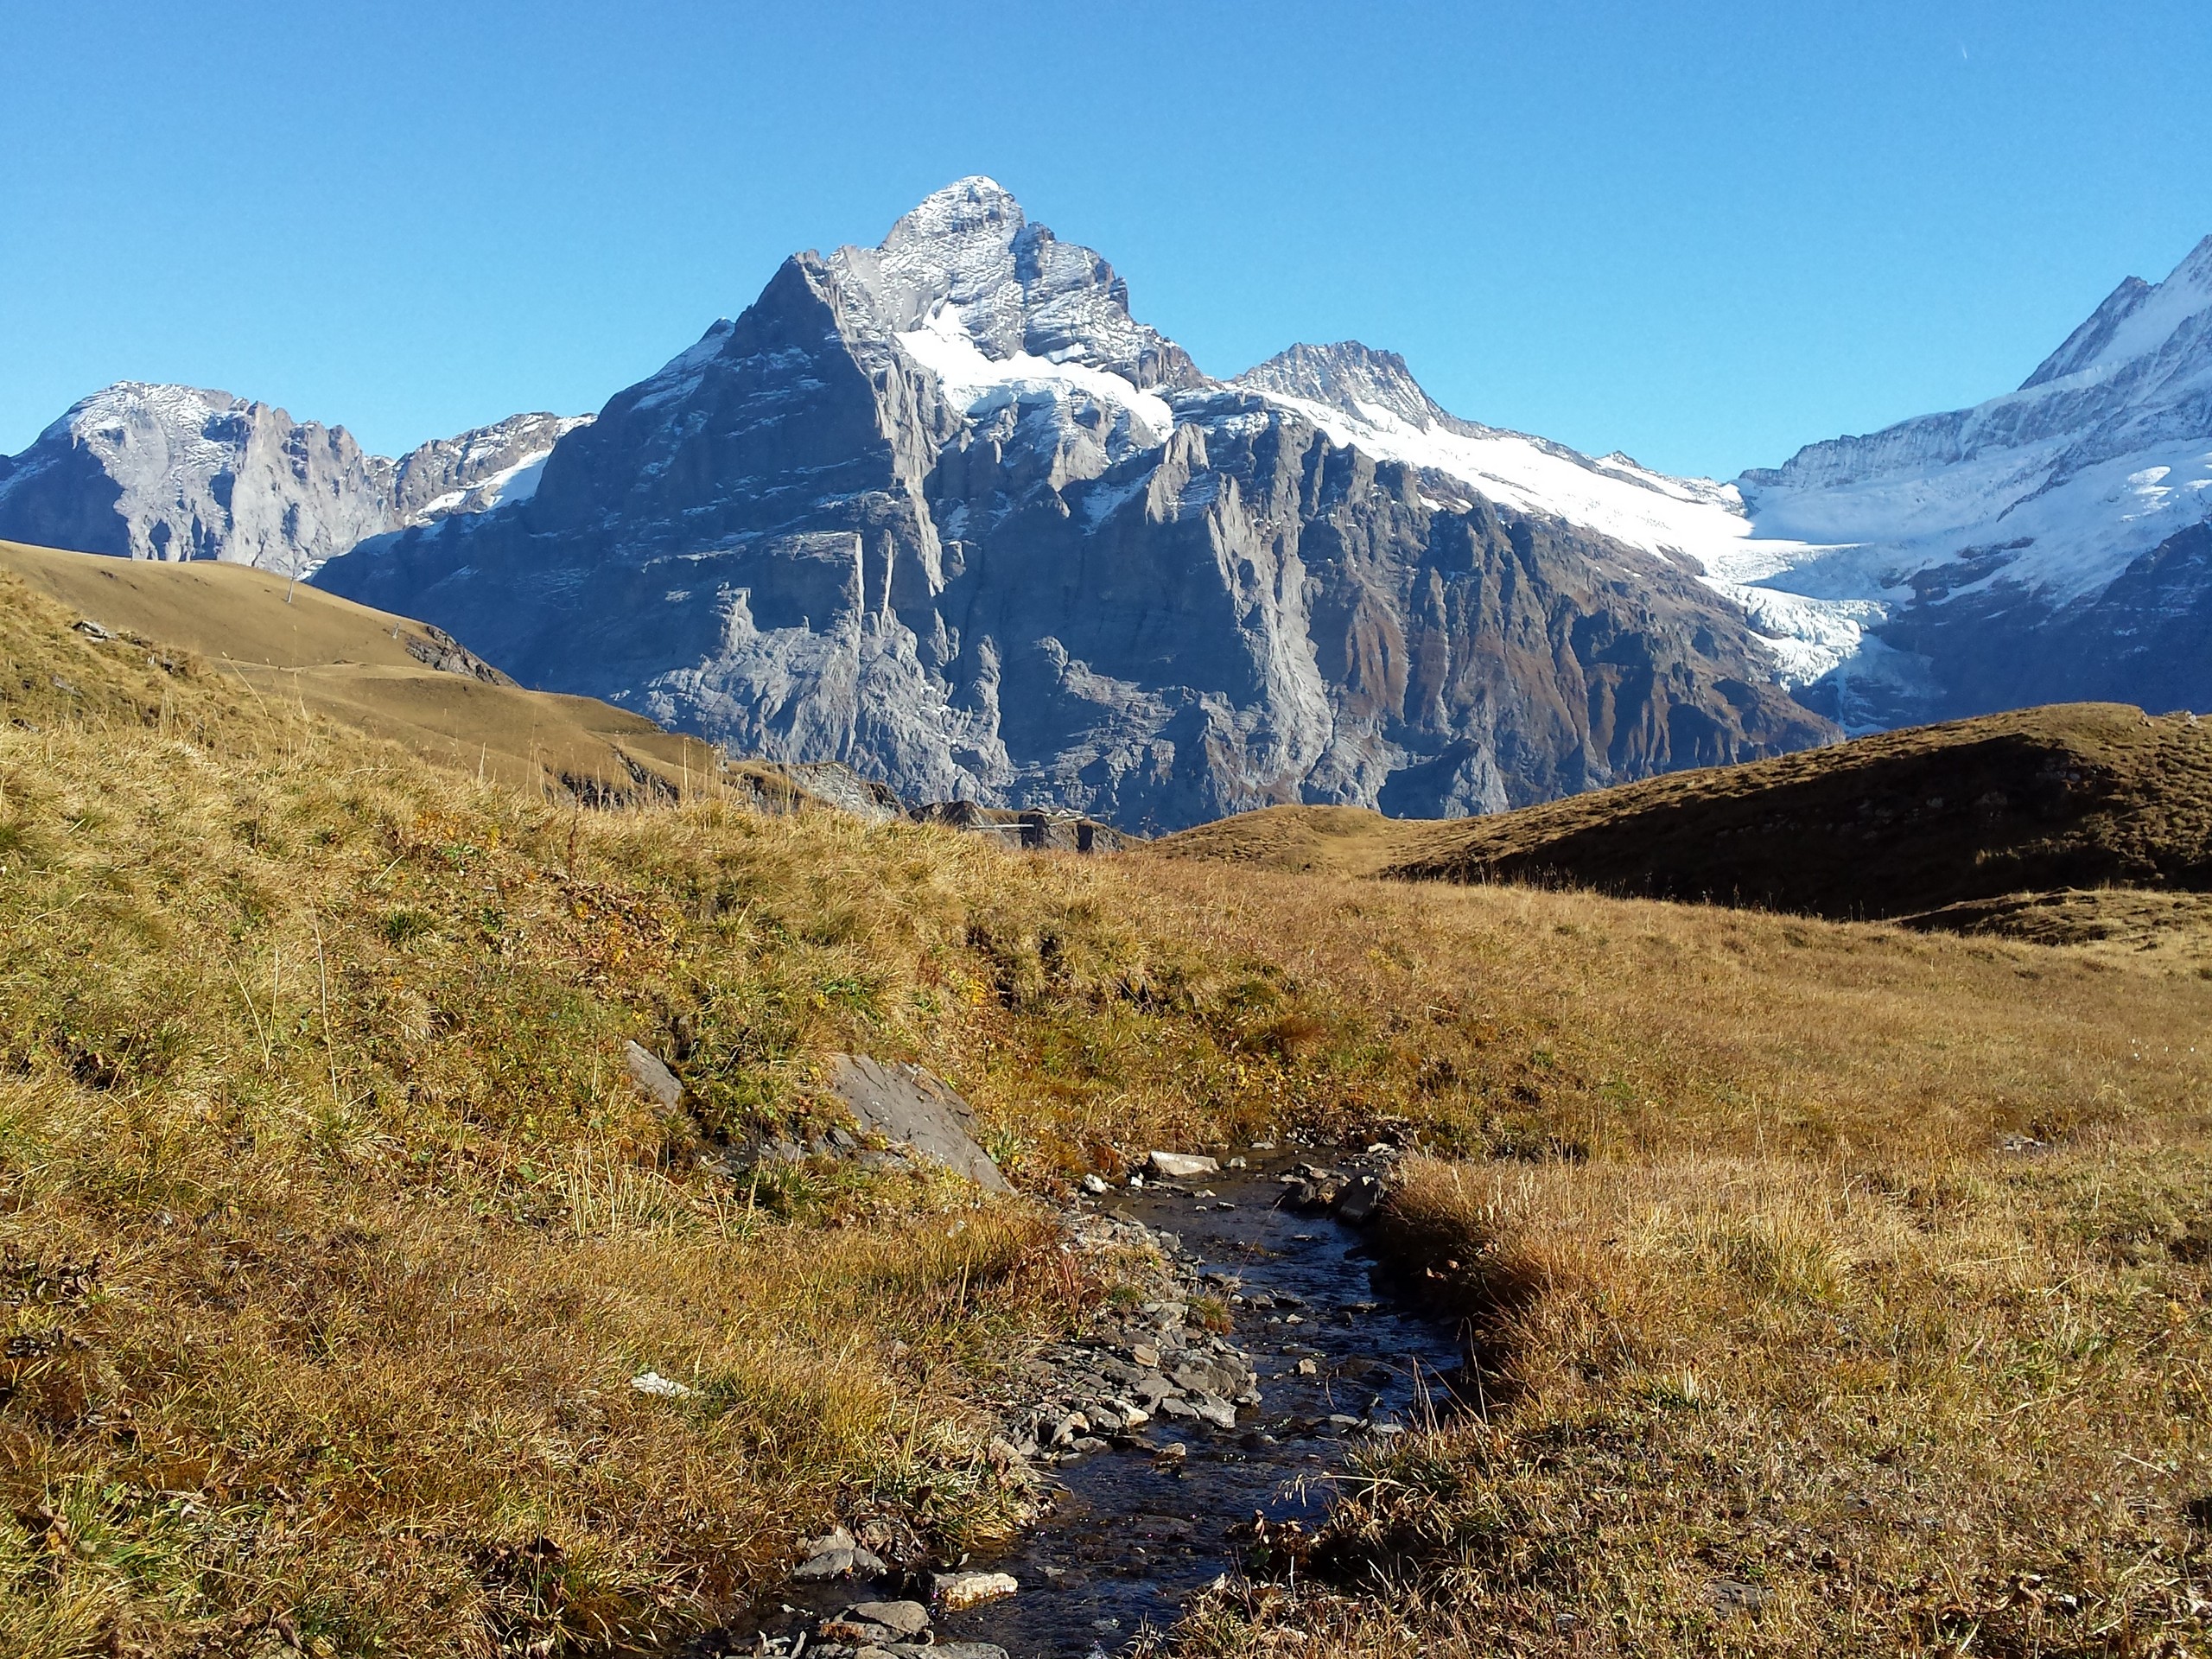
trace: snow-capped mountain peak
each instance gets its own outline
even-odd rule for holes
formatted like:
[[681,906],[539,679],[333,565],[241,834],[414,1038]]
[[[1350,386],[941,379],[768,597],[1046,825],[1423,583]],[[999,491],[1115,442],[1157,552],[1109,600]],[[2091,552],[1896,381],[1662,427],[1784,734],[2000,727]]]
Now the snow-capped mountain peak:
[[1776,580],[1808,592],[1900,600],[1940,592],[1942,603],[1999,588],[2060,607],[2101,592],[2139,556],[2212,514],[2212,238],[2206,238],[2160,284],[2124,282],[2020,389],[1969,409],[1917,417],[1872,434],[1808,445],[1780,468],[1747,472],[1738,480],[1763,533],[1816,543],[1822,550]]
[[1330,407],[1353,419],[1370,420],[1380,410],[1416,429],[1447,423],[1450,419],[1416,382],[1402,356],[1350,340],[1325,345],[1297,344],[1239,376],[1231,384]]
[[1085,366],[1118,375],[1138,389],[1198,384],[1204,379],[1182,348],[1131,317],[1127,286],[1104,258],[1090,249],[1058,240],[1049,228],[1029,220],[1014,195],[988,178],[976,175],[937,191],[898,220],[877,247],[840,247],[827,262],[843,290],[866,310],[874,327],[893,336],[954,323],[985,359],[1001,362],[1023,356]]
[[2179,338],[2184,348],[2212,340],[2205,327],[2206,315],[2212,310],[2212,236],[2206,236],[2164,282],[2154,285],[2130,275],[2022,385],[2023,391],[2122,363],[2162,349]]

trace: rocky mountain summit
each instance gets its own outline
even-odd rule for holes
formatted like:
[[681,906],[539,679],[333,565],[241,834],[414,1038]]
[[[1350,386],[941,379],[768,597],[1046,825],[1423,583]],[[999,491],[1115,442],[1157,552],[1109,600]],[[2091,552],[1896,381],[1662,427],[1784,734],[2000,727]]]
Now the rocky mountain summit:
[[[1137,828],[1167,828],[1274,801],[1349,801],[1427,815],[1484,810],[1671,768],[1774,753],[1834,734],[1785,692],[1777,646],[1735,601],[1677,559],[1330,432],[1353,371],[1392,380],[1384,413],[1442,417],[1394,359],[1338,346],[1224,385],[1130,314],[1126,287],[1098,254],[1058,240],[991,181],[967,179],[925,200],[877,245],[789,258],[755,302],[557,442],[528,501],[368,541],[319,575],[333,591],[435,619],[528,683],[598,695],[774,760],[842,760],[914,798],[1063,807]],[[1550,445],[1548,463],[1600,467]]]
[[85,400],[0,470],[0,537],[149,558],[216,557],[308,573],[338,593],[435,621],[530,685],[594,695],[776,763],[838,762],[906,799],[1077,814],[1154,832],[1273,803],[1349,804],[1422,817],[1480,812],[1916,721],[2071,698],[2205,707],[2212,689],[2212,238],[2159,284],[2129,277],[2013,394],[1822,444],[1729,483],[1681,478],[1451,415],[1395,356],[1354,342],[1298,346],[1227,381],[1132,314],[1127,286],[1098,252],[1058,238],[993,181],[971,177],[930,196],[874,245],[793,255],[753,303],[586,420],[528,414],[386,461],[346,435],[226,394],[124,383]]
[[581,419],[531,413],[423,446],[396,461],[365,453],[345,428],[296,422],[285,410],[226,392],[124,381],[79,402],[20,455],[0,459],[0,538],[137,558],[171,560],[212,558],[302,575],[369,536],[492,506],[528,494],[544,455]]

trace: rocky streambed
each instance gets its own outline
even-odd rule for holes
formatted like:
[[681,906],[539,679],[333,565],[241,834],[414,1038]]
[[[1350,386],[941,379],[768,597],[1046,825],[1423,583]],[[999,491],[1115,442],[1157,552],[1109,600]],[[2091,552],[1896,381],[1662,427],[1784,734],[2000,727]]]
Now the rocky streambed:
[[1186,1597],[1238,1566],[1238,1545],[1255,1521],[1318,1526],[1332,1497],[1332,1477],[1354,1449],[1402,1433],[1451,1408],[1450,1382],[1467,1357],[1455,1326],[1386,1293],[1360,1228],[1381,1194],[1394,1150],[1380,1145],[1330,1163],[1262,1146],[1219,1169],[1163,1178],[1156,1173],[1087,1195],[1070,1223],[1080,1249],[1154,1250],[1158,1262],[1141,1298],[1101,1308],[1085,1332],[1046,1350],[1001,1384],[1001,1457],[1027,1463],[1049,1486],[1050,1502],[1033,1529],[1005,1547],[931,1573],[899,1572],[841,1535],[811,1541],[783,1611],[719,1652],[868,1659],[928,1652],[942,1659],[1080,1659],[1119,1654],[1144,1630],[1172,1624]]

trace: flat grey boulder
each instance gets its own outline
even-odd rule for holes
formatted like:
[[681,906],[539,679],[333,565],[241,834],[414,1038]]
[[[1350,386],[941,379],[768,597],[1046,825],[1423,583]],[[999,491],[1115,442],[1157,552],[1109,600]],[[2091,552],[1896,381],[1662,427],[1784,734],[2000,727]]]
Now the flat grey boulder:
[[682,1084],[658,1058],[633,1040],[626,1043],[625,1058],[628,1072],[639,1090],[664,1108],[673,1109],[682,1101]]
[[830,1087],[853,1113],[863,1129],[938,1162],[993,1192],[1011,1192],[1009,1184],[975,1137],[976,1121],[972,1109],[963,1099],[922,1068],[905,1064],[887,1065],[865,1056],[836,1056]]

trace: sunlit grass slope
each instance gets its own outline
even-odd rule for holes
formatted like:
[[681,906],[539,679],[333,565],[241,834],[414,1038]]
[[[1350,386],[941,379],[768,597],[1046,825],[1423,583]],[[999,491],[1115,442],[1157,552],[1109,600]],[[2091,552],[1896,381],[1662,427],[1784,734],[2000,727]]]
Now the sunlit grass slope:
[[[1930,1584],[1980,1586],[2015,1568],[2075,1602],[2068,1631],[2174,1627],[2202,1458],[2204,1028],[2212,982],[2028,945],[1510,887],[1363,882],[1165,859],[1023,856],[946,829],[744,812],[721,800],[596,812],[373,742],[193,655],[72,631],[80,611],[0,581],[0,1649],[36,1654],[601,1651],[712,1620],[774,1580],[793,1537],[839,1515],[949,1552],[1012,1521],[1025,1498],[990,1459],[978,1384],[1109,1287],[1114,1267],[1066,1255],[1043,1205],[1069,1174],[1141,1151],[1294,1128],[1367,1137],[1392,1117],[1442,1155],[1399,1211],[1400,1248],[1487,1323],[1496,1350],[1492,1421],[1411,1449],[1313,1566],[1328,1593],[1247,1618],[1224,1602],[1186,1637],[1193,1644],[1557,1646],[1560,1612],[1628,1649],[1685,1653],[1804,1631],[1929,1631]],[[719,1143],[752,1124],[822,1122],[824,1057],[852,1047],[931,1065],[976,1101],[993,1149],[1031,1198],[987,1205],[950,1183],[807,1169],[758,1186],[721,1172]],[[663,1115],[627,1084],[620,1050],[633,1037],[676,1060],[690,1097]],[[1863,1563],[1845,1580],[1791,1564],[1784,1547]],[[1767,1586],[1760,1608],[1724,1610],[1710,1580]],[[1777,1543],[1777,1504],[1835,1540]],[[629,1388],[649,1368],[695,1390],[672,1400]]]
[[447,646],[429,628],[252,568],[207,561],[168,563],[128,560],[0,543],[0,566],[83,620],[198,655],[264,700],[325,715],[486,779],[534,789],[575,786],[607,798],[683,792],[715,775],[718,759],[709,746],[595,699],[527,690],[502,677],[442,671],[423,660]]

